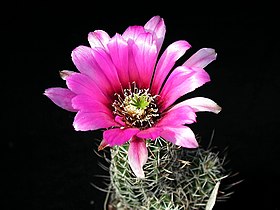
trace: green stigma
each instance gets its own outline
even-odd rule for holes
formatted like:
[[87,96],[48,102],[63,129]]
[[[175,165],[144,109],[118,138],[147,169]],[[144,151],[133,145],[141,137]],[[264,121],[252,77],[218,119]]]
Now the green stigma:
[[144,95],[134,94],[132,99],[131,100],[130,104],[134,106],[139,109],[143,109],[143,110],[147,108],[148,105],[149,107],[150,102],[147,95]]

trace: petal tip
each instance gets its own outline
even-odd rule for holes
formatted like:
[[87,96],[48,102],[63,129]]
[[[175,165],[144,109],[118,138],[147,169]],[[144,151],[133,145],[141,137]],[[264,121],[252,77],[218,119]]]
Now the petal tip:
[[68,70],[63,70],[59,71],[59,73],[60,77],[64,80],[67,80],[65,79],[73,73],[75,72]]
[[216,114],[220,113],[222,111],[222,107],[218,105],[217,104],[216,113]]
[[43,95],[47,96],[48,98],[49,96],[50,88],[48,88],[44,90]]
[[109,146],[109,144],[104,140],[103,139],[98,147],[98,151],[100,151]]
[[142,173],[136,174],[137,178],[142,179],[146,178],[145,177],[145,175],[143,171]]

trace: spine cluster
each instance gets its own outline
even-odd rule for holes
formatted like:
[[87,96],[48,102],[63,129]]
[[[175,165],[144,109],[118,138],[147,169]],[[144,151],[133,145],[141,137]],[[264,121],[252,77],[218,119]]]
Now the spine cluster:
[[[216,184],[230,175],[224,168],[225,158],[221,158],[217,152],[202,148],[190,149],[181,148],[160,138],[154,141],[147,141],[149,153],[147,162],[144,166],[145,178],[141,179],[136,178],[129,165],[127,156],[128,144],[121,146],[111,148],[110,169],[109,167],[110,179],[110,198],[108,202],[109,209],[120,210],[164,210],[168,209],[173,210],[198,210],[205,209],[210,196]],[[218,190],[217,201],[226,200],[233,192],[225,192],[222,188]],[[224,189],[229,188],[227,185]]]

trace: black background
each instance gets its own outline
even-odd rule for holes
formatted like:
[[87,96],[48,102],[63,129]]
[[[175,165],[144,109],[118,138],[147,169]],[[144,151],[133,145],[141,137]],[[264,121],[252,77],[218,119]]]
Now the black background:
[[104,161],[94,153],[101,135],[98,131],[90,132],[75,132],[72,126],[74,114],[59,108],[42,94],[46,88],[57,86],[65,87],[65,82],[59,78],[58,71],[65,69],[76,71],[70,56],[72,50],[79,45],[88,45],[87,33],[100,28],[112,36],[117,32],[122,33],[129,25],[144,25],[153,15],[159,15],[164,18],[167,30],[163,48],[180,39],[188,41],[193,47],[185,53],[183,61],[199,49],[205,47],[214,48],[218,55],[216,60],[206,67],[206,71],[210,74],[212,81],[191,93],[190,96],[204,96],[212,99],[224,108],[217,116],[211,113],[198,113],[198,122],[190,127],[201,137],[201,145],[207,145],[213,130],[216,130],[212,144],[220,150],[227,150],[230,170],[239,173],[235,181],[244,180],[233,188],[235,192],[227,202],[217,203],[214,209],[236,209],[241,210],[246,209],[279,210],[279,180],[280,176],[279,163],[280,158],[279,128],[280,124],[279,117],[279,37],[276,32],[279,25],[279,15],[274,5],[239,4],[232,2],[214,5],[206,5],[201,2],[194,4],[173,1],[167,4],[138,2],[90,3],[79,2],[69,3],[12,3],[3,9],[6,13],[1,18],[2,48],[1,89],[2,103],[1,124],[4,161],[2,166],[5,177],[2,181],[4,195],[2,204],[7,206],[1,209],[71,209],[75,210],[102,209],[106,194],[94,188],[91,183],[103,187],[103,180],[95,176],[102,174],[107,175],[106,171],[102,170],[98,163]]

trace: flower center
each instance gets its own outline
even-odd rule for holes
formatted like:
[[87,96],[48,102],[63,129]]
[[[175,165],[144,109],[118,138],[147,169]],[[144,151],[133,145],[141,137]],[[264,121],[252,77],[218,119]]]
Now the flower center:
[[122,95],[115,93],[116,99],[112,105],[114,109],[113,113],[121,117],[126,126],[132,127],[136,127],[142,129],[149,128],[147,127],[152,127],[154,123],[158,120],[160,114],[159,114],[157,106],[155,101],[157,96],[153,96],[149,93],[149,89],[138,89],[135,83],[133,83],[131,88],[122,90],[124,91]]

